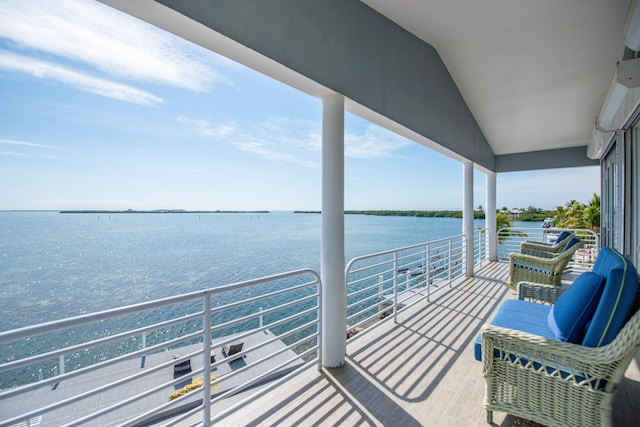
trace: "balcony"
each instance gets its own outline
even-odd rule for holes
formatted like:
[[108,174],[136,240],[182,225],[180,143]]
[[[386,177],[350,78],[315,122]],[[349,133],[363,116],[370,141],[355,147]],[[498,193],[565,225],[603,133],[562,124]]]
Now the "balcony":
[[[459,278],[450,291],[433,297],[430,302],[413,306],[399,312],[398,323],[382,322],[348,343],[346,364],[340,369],[309,370],[274,389],[225,420],[230,425],[297,425],[303,423],[321,425],[486,426],[483,407],[484,387],[480,364],[473,357],[473,341],[482,324],[487,321],[504,298],[515,298],[515,294],[502,285],[508,274],[508,264],[492,262],[481,266],[474,278]],[[631,364],[619,389],[614,406],[614,426],[640,425],[640,409],[635,402],[640,390],[640,356],[636,357]],[[538,425],[508,415],[495,413],[494,423],[501,426]]]
[[[360,331],[347,341],[346,364],[338,369],[318,368],[321,324],[319,278],[311,269],[275,276],[62,321],[57,325],[43,325],[27,331],[10,331],[0,334],[0,346],[27,339],[36,346],[38,333],[51,334],[73,325],[73,332],[89,327],[95,335],[102,328],[105,335],[95,340],[33,354],[21,360],[3,361],[0,372],[18,371],[26,379],[28,370],[59,359],[55,374],[33,375],[22,386],[0,391],[0,412],[5,415],[1,426],[99,423],[103,425],[198,425],[208,413],[214,423],[229,425],[294,425],[305,424],[346,425],[486,425],[483,407],[484,387],[480,363],[473,359],[473,340],[504,298],[514,298],[516,294],[502,284],[508,277],[507,263],[486,261],[484,234],[480,229],[474,239],[475,277],[464,277],[464,235],[353,259],[347,271],[349,308],[347,331]],[[636,356],[621,384],[615,404],[614,426],[639,425],[640,409],[633,403],[640,390],[640,358]],[[210,371],[213,388],[201,388],[171,402],[167,398],[170,393]],[[134,329],[118,330],[112,322],[117,316],[137,316]],[[511,416],[495,413],[494,422],[501,426],[530,425]],[[72,365],[81,355],[94,357],[94,366]],[[582,268],[576,264],[563,280],[569,283]],[[243,341],[244,346],[233,355],[229,345]],[[102,358],[107,349],[116,347],[116,357]],[[242,307],[241,314],[232,317],[227,310]],[[524,236],[506,236],[506,245]],[[286,303],[276,297],[289,294]],[[211,325],[201,320],[212,315]],[[284,308],[287,315],[275,315]],[[182,303],[187,309],[175,309]]]

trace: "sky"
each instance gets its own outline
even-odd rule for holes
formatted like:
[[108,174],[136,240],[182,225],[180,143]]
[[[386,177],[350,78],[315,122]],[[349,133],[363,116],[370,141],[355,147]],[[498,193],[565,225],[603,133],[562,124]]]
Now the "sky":
[[[321,210],[321,101],[264,75],[97,2],[87,0],[27,1],[0,0],[0,210],[133,209],[242,210]],[[462,210],[462,164],[347,112],[345,116],[345,209],[440,210]],[[589,167],[497,175],[497,207],[538,207],[550,210],[573,199],[586,203],[600,188],[598,167]],[[474,206],[484,205],[485,174],[474,172]]]

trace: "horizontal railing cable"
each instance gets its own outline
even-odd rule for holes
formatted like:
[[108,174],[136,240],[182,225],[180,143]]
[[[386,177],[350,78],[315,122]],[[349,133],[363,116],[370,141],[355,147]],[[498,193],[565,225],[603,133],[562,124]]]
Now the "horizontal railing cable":
[[[132,321],[136,327],[109,335],[26,356],[0,364],[0,374],[38,366],[49,360],[60,358],[60,372],[52,377],[22,384],[0,391],[0,398],[6,402],[13,398],[20,398],[42,387],[53,387],[110,367],[140,359],[139,369],[92,385],[90,389],[74,390],[73,394],[52,402],[34,402],[25,410],[5,415],[0,422],[0,426],[9,426],[101,396],[102,404],[72,419],[58,419],[59,425],[97,424],[102,417],[114,415],[128,405],[143,401],[200,375],[209,378],[208,369],[217,369],[239,358],[249,361],[243,367],[230,369],[229,374],[210,382],[214,385],[224,381],[229,387],[224,396],[238,393],[258,381],[286,376],[290,370],[280,373],[287,365],[297,369],[320,362],[321,326],[321,284],[319,274],[308,268],[211,288],[205,290],[53,321],[0,333],[0,346],[59,331],[71,330],[78,339],[84,339],[81,332],[76,334],[76,329],[89,325],[101,325],[106,320],[121,322],[129,317],[152,311],[160,321],[152,324],[139,326],[140,319]],[[131,343],[121,349],[125,354],[107,356],[106,360],[88,363],[74,356],[73,366],[67,371],[62,364],[66,355],[79,355],[105,345],[120,347],[124,342]],[[149,405],[139,416],[120,419],[118,424],[144,420],[176,407],[198,395],[196,390],[179,398],[162,403]],[[214,346],[223,346],[241,340],[250,342],[241,350],[218,361],[208,360],[212,348],[203,347],[202,342],[211,342],[202,327],[204,323],[207,334],[218,333]],[[155,381],[136,392],[132,385],[145,378],[155,377],[169,369],[174,371],[173,377],[167,381]],[[190,362],[195,357],[207,362],[201,367],[189,368],[187,376],[176,375],[178,367]],[[239,384],[232,378],[244,372],[252,372],[250,379]],[[211,295],[225,295],[222,299],[215,297],[220,305],[210,306]],[[242,289],[253,288],[260,294],[248,297]],[[111,393],[125,386],[131,389],[131,394]],[[177,316],[170,318],[161,318],[167,307]],[[212,320],[221,315],[233,317],[210,325]],[[147,334],[156,334],[154,343],[146,345]],[[172,348],[176,349],[171,357],[157,359]],[[259,321],[259,326],[246,328],[245,323]],[[155,358],[152,365],[144,364],[147,357]],[[266,304],[266,309],[257,306],[267,300],[275,302]],[[188,312],[204,304],[208,309]],[[200,328],[190,331],[195,322],[200,322]],[[264,337],[256,340],[250,337],[263,333]],[[264,324],[264,316],[271,317],[271,322]],[[307,295],[300,295],[308,290],[312,292]],[[191,303],[189,307],[183,307],[183,303]],[[138,342],[142,336],[142,349]],[[261,365],[260,371],[252,371]],[[253,312],[241,314],[248,309]],[[271,333],[277,328],[278,334]],[[123,398],[114,398],[118,394]]]

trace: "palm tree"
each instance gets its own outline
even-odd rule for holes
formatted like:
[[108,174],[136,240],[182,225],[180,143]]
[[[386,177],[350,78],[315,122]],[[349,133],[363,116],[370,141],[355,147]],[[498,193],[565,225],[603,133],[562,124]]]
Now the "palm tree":
[[[514,222],[509,219],[508,213],[504,212],[498,212],[496,215],[496,231],[505,228],[512,228]],[[512,232],[511,237],[515,236],[522,237],[527,237],[527,234],[522,232]],[[498,241],[500,243],[502,243],[506,237],[499,234]]]
[[524,209],[524,213],[531,214],[535,214],[539,212],[540,210],[541,209],[531,206],[529,206],[525,211]]
[[564,206],[557,206],[554,212],[553,226],[559,228],[589,229],[599,233],[600,227],[600,197],[595,193],[587,205],[574,200],[568,202]]
[[509,219],[507,214],[503,212],[498,212],[496,215],[496,229],[507,228],[508,228],[512,227],[513,223],[513,222]]
[[600,198],[595,192],[588,205],[585,208],[583,212],[583,220],[586,228],[599,233],[600,229]]
[[556,206],[556,207],[553,213],[553,217],[552,226],[558,228],[562,228],[565,220],[566,216],[565,208],[562,206]]
[[583,220],[583,213],[585,205],[575,200],[572,200],[566,203],[565,219],[564,228],[586,228]]

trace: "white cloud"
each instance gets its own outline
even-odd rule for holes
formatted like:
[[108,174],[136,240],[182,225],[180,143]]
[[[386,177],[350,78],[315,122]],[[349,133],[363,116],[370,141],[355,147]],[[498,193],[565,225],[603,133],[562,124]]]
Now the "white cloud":
[[51,146],[47,145],[24,141],[5,139],[0,138],[0,156],[31,157],[31,155],[23,152],[19,152],[11,149],[6,148],[6,146],[11,146],[21,148],[25,147],[29,148],[44,149],[55,149],[56,147]]
[[301,131],[301,121],[292,122],[286,118],[270,118],[250,128],[244,129],[234,122],[227,122],[215,123],[209,120],[184,117],[179,117],[175,119],[184,126],[187,133],[214,139],[214,141],[229,144],[244,152],[250,153],[270,161],[280,161],[309,168],[314,168],[319,166],[317,159],[317,151],[313,143],[290,134],[298,135]]
[[393,156],[395,151],[412,144],[412,142],[404,138],[376,125],[369,124],[362,133],[346,133],[345,138],[345,156],[358,159],[370,159]]
[[214,83],[224,78],[211,66],[216,55],[203,49],[198,49],[187,42],[100,3],[80,0],[61,0],[57,1],[41,0],[3,0],[0,4],[0,37],[11,41],[21,48],[89,65],[113,77],[169,85],[196,91],[205,91]]
[[4,139],[0,138],[0,145],[15,145],[32,147],[41,148],[56,148],[49,145],[40,144],[31,142],[6,139]]
[[[242,151],[251,153],[268,160],[282,161],[310,168],[320,167],[321,137],[320,125],[316,122],[305,120],[293,120],[287,117],[270,117],[257,125],[250,128],[241,128],[236,122],[215,123],[205,119],[194,119],[186,117],[180,117],[175,120],[183,125],[188,133],[213,138],[217,141],[231,144]],[[361,133],[351,132],[345,134],[345,156],[350,158],[369,159],[394,156],[395,151],[411,144],[411,142],[391,132],[370,123]]]
[[281,161],[302,166],[306,168],[315,168],[319,167],[319,163],[317,161],[307,160],[280,149],[274,149],[270,144],[268,140],[255,140],[251,141],[237,142],[232,143],[240,150],[254,154],[268,160]]
[[162,102],[161,98],[142,90],[137,89],[131,86],[95,77],[52,63],[0,50],[0,69],[25,73],[40,78],[48,79],[73,86],[80,90],[122,101],[144,105],[156,105]]
[[5,156],[11,156],[24,157],[28,157],[29,155],[6,149],[4,147],[0,147],[0,155]]
[[189,133],[208,137],[219,138],[226,138],[233,134],[237,127],[236,123],[230,122],[215,124],[203,119],[193,119],[186,117],[178,117],[176,120],[184,126],[185,130]]

